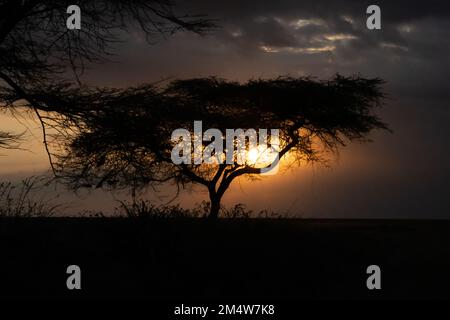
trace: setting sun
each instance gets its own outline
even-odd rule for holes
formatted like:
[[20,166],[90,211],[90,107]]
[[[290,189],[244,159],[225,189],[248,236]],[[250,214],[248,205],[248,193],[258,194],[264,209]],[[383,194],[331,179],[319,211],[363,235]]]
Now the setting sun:
[[247,156],[247,162],[250,164],[257,164],[258,161],[260,157],[260,153],[257,147],[255,147],[248,151]]
[[[256,147],[251,148],[246,154],[246,164],[255,167],[259,168],[263,168],[268,166],[277,161],[278,151],[277,153],[276,148],[261,145]],[[278,172],[278,162],[272,170],[267,171],[265,174],[274,174]]]

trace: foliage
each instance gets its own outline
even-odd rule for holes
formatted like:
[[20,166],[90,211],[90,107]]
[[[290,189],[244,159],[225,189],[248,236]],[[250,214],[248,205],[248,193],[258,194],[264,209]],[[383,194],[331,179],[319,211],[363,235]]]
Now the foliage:
[[[74,128],[76,134],[64,137],[66,151],[58,156],[57,170],[60,177],[75,188],[86,187],[119,189],[124,188],[134,189],[157,186],[165,182],[173,182],[180,188],[193,183],[208,188],[211,204],[211,214],[217,217],[220,207],[220,201],[233,180],[241,176],[254,176],[260,174],[262,168],[249,163],[215,164],[173,164],[171,154],[174,144],[170,136],[175,129],[184,128],[192,132],[194,121],[201,119],[205,129],[215,128],[221,131],[224,139],[226,130],[230,128],[250,129],[275,128],[280,130],[280,159],[288,153],[297,163],[322,161],[324,152],[335,152],[349,141],[368,141],[367,136],[373,129],[388,129],[376,114],[375,109],[382,104],[384,96],[381,89],[382,79],[368,79],[357,76],[347,77],[337,75],[323,82],[312,78],[283,78],[252,80],[242,84],[215,78],[209,78],[172,81],[165,86],[149,85],[124,89],[98,89],[66,94],[67,100],[55,104],[70,110],[60,123],[59,128]],[[211,142],[203,141],[203,149]],[[75,102],[77,96],[81,96],[80,103]],[[82,101],[92,101],[88,105]]]
[[[0,0],[0,110],[8,108],[13,112],[22,107],[34,113],[41,124],[44,143],[51,163],[52,159],[49,146],[48,129],[53,128],[49,117],[46,112],[58,110],[59,106],[48,103],[56,92],[55,87],[81,85],[80,77],[90,64],[104,62],[111,59],[114,46],[123,39],[123,34],[141,32],[149,42],[154,41],[157,35],[167,36],[181,30],[203,34],[214,27],[214,22],[200,15],[178,14],[170,0],[136,0],[132,1],[120,0],[80,0],[75,3],[82,8],[82,26],[80,30],[70,30],[66,28],[67,8],[71,3],[61,0]],[[64,95],[58,99],[64,100]],[[5,140],[0,137],[0,142]],[[5,147],[4,142],[0,147]]]

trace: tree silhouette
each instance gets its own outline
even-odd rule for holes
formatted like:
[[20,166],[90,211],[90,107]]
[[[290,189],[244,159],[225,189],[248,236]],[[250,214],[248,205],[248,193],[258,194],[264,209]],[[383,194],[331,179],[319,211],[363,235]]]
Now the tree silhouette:
[[[288,154],[299,164],[303,161],[320,161],[324,152],[338,148],[353,140],[367,141],[367,135],[374,129],[387,129],[386,125],[374,114],[375,107],[380,106],[384,97],[381,88],[383,81],[379,79],[366,79],[358,76],[348,77],[337,75],[330,80],[322,81],[311,78],[282,78],[249,81],[243,84],[214,78],[208,78],[174,81],[165,86],[149,85],[125,89],[97,89],[84,93],[93,103],[88,110],[79,108],[77,112],[70,112],[71,118],[64,118],[59,126],[74,128],[72,138],[65,137],[65,152],[58,157],[58,175],[75,188],[85,187],[128,188],[156,187],[162,183],[173,182],[180,188],[192,183],[204,186],[209,191],[210,207],[209,217],[218,218],[222,197],[233,181],[240,176],[252,177],[261,174],[266,165],[255,162],[238,163],[235,149],[224,150],[224,155],[232,154],[233,163],[175,164],[170,157],[175,144],[171,139],[172,132],[179,128],[185,128],[192,132],[194,120],[202,120],[204,130],[214,128],[221,130],[224,146],[226,129],[235,128],[248,129],[275,128],[280,130],[278,151],[280,160]],[[69,105],[76,109],[76,102],[68,100],[60,103]],[[212,142],[202,141],[203,150]],[[81,95],[77,92],[73,97]]]
[[[233,161],[239,156],[232,150],[226,150],[224,155],[234,160],[230,163],[175,164],[170,157],[175,143],[171,139],[172,132],[179,128],[191,129],[195,120],[202,120],[204,128],[217,128],[225,135],[227,129],[280,129],[279,159],[289,154],[296,160],[320,161],[323,150],[334,150],[352,140],[365,140],[372,129],[387,128],[374,113],[374,108],[382,103],[381,80],[338,76],[326,81],[321,81],[311,78],[283,78],[249,81],[243,84],[212,78],[173,81],[167,85],[152,84],[126,89],[92,88],[82,85],[80,77],[88,63],[105,61],[111,53],[110,46],[120,40],[122,33],[138,28],[144,32],[149,42],[155,34],[169,35],[179,30],[186,30],[202,34],[214,26],[212,22],[200,16],[177,15],[168,0],[103,0],[97,1],[81,0],[76,3],[82,8],[82,30],[67,30],[66,25],[68,2],[44,0],[0,1],[0,108],[13,110],[23,107],[34,112],[42,127],[43,139],[54,174],[74,187],[132,188],[156,187],[164,182],[174,182],[179,188],[194,183],[207,187],[211,204],[209,217],[218,217],[222,197],[233,181],[240,176],[252,177],[261,174],[267,164],[249,161]],[[0,146],[10,145],[14,136],[7,133],[0,133]],[[51,153],[49,146],[52,142],[55,151]],[[202,142],[202,148],[206,148],[209,142]]]
[[185,30],[201,34],[213,27],[213,22],[201,16],[177,14],[170,0],[137,0],[133,1],[119,0],[80,0],[75,3],[81,8],[82,20],[81,30],[70,30],[66,28],[67,8],[72,2],[60,0],[0,0],[0,109],[15,110],[21,106],[34,112],[42,126],[44,143],[50,156],[46,130],[48,126],[45,112],[54,111],[58,112],[57,106],[48,105],[38,99],[54,89],[59,84],[81,84],[79,77],[89,63],[105,61],[112,53],[111,47],[121,40],[123,33],[141,29],[150,43],[156,34],[169,35],[179,30]]

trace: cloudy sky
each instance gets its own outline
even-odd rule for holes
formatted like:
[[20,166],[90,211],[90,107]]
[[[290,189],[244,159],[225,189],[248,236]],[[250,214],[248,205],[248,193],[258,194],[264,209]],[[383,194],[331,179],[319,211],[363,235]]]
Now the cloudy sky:
[[[244,81],[253,78],[264,78],[286,75],[297,76],[310,75],[325,79],[338,72],[345,75],[358,74],[367,77],[381,77],[387,81],[385,89],[389,97],[380,114],[394,132],[375,132],[371,137],[374,143],[349,145],[328,168],[317,166],[292,169],[253,183],[242,180],[236,183],[224,198],[224,204],[229,206],[241,202],[253,209],[266,209],[305,217],[358,218],[450,218],[450,203],[448,199],[450,188],[450,81],[446,73],[450,68],[450,3],[443,1],[303,1],[299,0],[255,1],[207,1],[193,0],[181,4],[176,11],[206,14],[217,21],[219,28],[202,37],[197,35],[180,33],[166,39],[156,38],[152,45],[147,44],[141,32],[131,32],[116,49],[115,61],[94,67],[84,75],[83,80],[92,84],[122,87],[167,78],[183,78],[215,75],[232,80]],[[28,151],[2,151],[0,158],[0,178],[4,180],[39,172],[48,168],[37,131],[31,131],[26,145]],[[71,198],[74,208],[97,208],[111,202],[108,195]],[[377,4],[381,8],[382,30],[368,30],[366,26],[366,8],[371,4]],[[182,195],[178,201],[187,206],[205,199],[207,194],[194,190]],[[2,116],[2,126],[19,131],[21,127],[12,119]]]

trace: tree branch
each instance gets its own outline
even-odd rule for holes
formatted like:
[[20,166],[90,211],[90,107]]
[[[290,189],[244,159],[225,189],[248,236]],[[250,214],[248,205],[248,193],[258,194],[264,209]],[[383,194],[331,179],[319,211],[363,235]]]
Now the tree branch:
[[7,75],[0,71],[0,77],[14,90],[15,90],[19,97],[28,101],[30,105],[37,117],[41,125],[44,146],[47,154],[52,171],[56,177],[56,170],[52,158],[48,143],[45,122],[43,118],[40,114],[38,108],[41,105],[31,97],[18,85],[9,77]]

